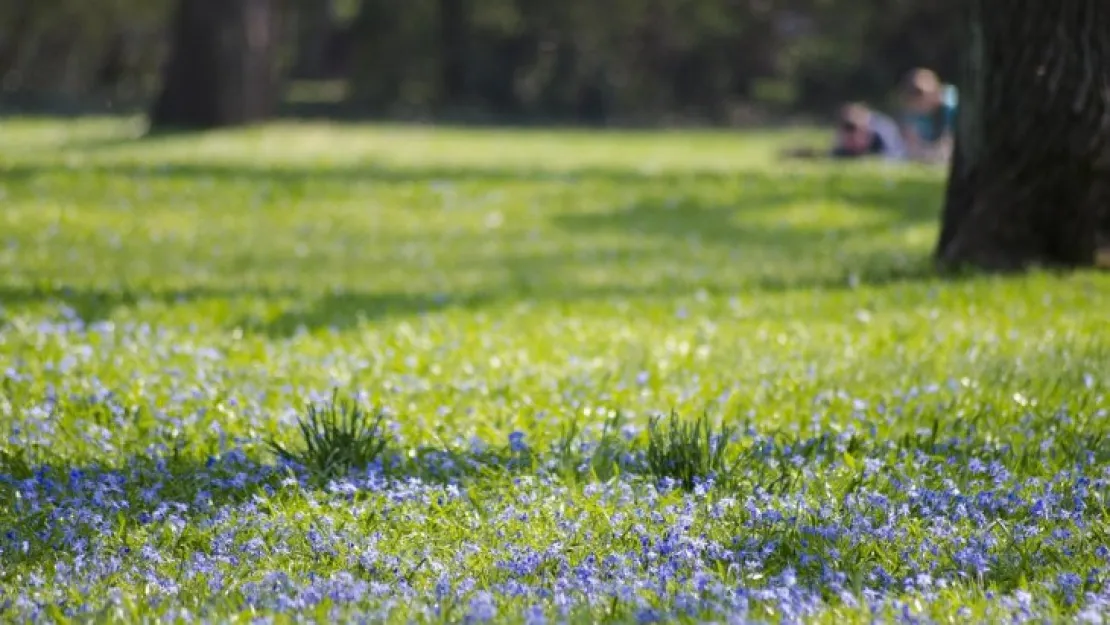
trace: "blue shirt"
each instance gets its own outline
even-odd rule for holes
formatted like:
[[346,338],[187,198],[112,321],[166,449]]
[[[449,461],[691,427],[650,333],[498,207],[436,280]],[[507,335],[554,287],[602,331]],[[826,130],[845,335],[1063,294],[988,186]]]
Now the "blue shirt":
[[954,132],[958,99],[957,89],[952,85],[945,85],[942,92],[942,104],[935,112],[923,114],[915,113],[907,114],[904,118],[904,123],[915,131],[918,137],[927,142],[934,142],[938,140],[947,132]]

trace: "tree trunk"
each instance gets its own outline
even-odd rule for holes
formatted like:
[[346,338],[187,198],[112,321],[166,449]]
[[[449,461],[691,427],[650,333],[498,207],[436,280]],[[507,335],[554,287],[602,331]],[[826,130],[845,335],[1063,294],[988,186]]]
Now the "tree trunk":
[[1092,265],[1110,218],[1110,37],[1110,4],[1102,0],[1069,0],[1065,2],[1015,0],[1003,8],[986,0],[967,0],[968,47],[965,70],[960,82],[959,119],[936,255],[944,267],[967,265],[989,270],[1021,270],[1033,266],[1076,267]]
[[264,120],[272,115],[279,99],[278,46],[281,13],[277,0],[180,0],[172,27],[170,56],[165,67],[162,91],[151,112],[152,129],[204,129],[246,124]]
[[330,0],[299,0],[297,4],[297,39],[296,60],[293,71],[296,77],[313,79],[323,77],[327,72],[326,66],[328,47],[334,31],[334,19]]
[[11,71],[16,67],[19,55],[27,32],[32,25],[34,16],[32,5],[33,0],[23,0],[16,4],[10,5],[4,16],[10,20],[9,26],[0,41],[0,91],[4,90],[6,79]]
[[372,114],[382,114],[397,102],[405,80],[404,74],[410,63],[403,45],[399,45],[397,40],[403,29],[402,15],[389,0],[362,0],[358,14],[351,25],[352,56],[351,81],[352,99],[359,107]]
[[468,48],[467,50],[469,8],[464,0],[439,0],[439,24],[441,63],[441,75],[443,103],[448,107],[461,104],[467,96],[468,69]]

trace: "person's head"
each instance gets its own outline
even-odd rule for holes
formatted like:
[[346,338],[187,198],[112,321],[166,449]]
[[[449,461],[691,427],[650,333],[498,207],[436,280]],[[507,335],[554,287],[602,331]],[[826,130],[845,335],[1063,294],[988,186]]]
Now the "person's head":
[[840,145],[849,150],[862,152],[866,151],[871,142],[870,119],[870,111],[867,106],[860,103],[847,103],[840,108],[838,119],[838,132]]
[[907,110],[917,113],[927,113],[934,110],[943,103],[942,85],[936,73],[931,70],[923,68],[917,68],[907,74],[902,84],[901,97],[903,105]]

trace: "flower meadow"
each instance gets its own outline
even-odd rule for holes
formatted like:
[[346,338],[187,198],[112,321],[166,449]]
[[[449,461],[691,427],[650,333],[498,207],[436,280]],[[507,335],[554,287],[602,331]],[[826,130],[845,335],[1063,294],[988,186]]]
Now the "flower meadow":
[[1110,280],[1099,274],[938,278],[928,268],[944,172],[879,166],[783,168],[769,159],[787,135],[524,132],[289,124],[199,135],[139,139],[131,120],[11,120],[0,125],[0,619],[13,622],[626,622],[805,623],[1100,622],[1110,619],[1110,443],[1108,425]]

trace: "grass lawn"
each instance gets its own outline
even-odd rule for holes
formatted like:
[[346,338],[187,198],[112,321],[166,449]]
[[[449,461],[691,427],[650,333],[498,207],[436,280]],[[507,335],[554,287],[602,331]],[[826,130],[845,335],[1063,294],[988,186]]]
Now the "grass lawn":
[[[1108,389],[1110,385],[1110,277],[1094,273],[940,280],[929,273],[945,172],[908,166],[782,163],[773,154],[806,134],[541,132],[299,125],[140,140],[131,121],[10,120],[0,124],[0,616],[3,620],[248,621],[531,622],[859,622],[1098,618],[1110,609]],[[351,417],[354,405],[364,409],[359,432],[330,428],[308,453],[301,427],[313,415]]]

